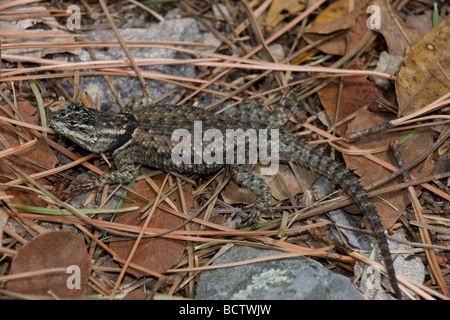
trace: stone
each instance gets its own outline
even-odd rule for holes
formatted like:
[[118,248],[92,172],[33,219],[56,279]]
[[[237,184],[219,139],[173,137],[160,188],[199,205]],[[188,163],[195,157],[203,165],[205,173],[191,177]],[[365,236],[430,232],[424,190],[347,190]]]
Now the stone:
[[[288,300],[360,300],[364,298],[346,277],[332,272],[323,267],[319,263],[303,257],[280,259],[266,261],[233,267],[208,270],[201,273],[196,289],[196,299],[203,300]],[[212,265],[241,261],[261,257],[280,254],[279,251],[243,246],[234,246],[217,259]]]

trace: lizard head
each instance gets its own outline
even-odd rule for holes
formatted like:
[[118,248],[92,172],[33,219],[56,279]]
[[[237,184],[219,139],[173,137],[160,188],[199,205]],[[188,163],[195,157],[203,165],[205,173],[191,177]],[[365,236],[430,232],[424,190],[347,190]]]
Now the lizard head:
[[113,128],[121,124],[114,118],[114,114],[103,112],[93,109],[84,107],[81,102],[72,102],[57,111],[53,112],[50,116],[50,125],[60,134],[70,139],[89,151],[98,153],[106,151],[115,138]]

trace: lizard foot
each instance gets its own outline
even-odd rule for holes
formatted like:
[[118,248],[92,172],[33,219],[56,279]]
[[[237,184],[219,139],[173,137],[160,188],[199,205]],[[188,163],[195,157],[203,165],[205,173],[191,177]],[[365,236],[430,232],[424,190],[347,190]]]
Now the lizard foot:
[[87,180],[82,182],[78,182],[74,183],[73,188],[72,186],[72,191],[76,192],[80,192],[89,190],[93,189],[97,189],[101,186],[100,185],[96,179],[89,179]]
[[242,228],[251,227],[255,227],[258,223],[260,214],[260,210],[255,207],[254,207],[250,213],[248,214],[246,218],[242,220],[240,227]]
[[79,182],[74,183],[72,190],[73,192],[78,193],[85,191],[92,190],[94,189],[96,192],[96,202],[99,203],[100,197],[101,192],[100,192],[106,183],[101,177],[99,178],[94,178]]

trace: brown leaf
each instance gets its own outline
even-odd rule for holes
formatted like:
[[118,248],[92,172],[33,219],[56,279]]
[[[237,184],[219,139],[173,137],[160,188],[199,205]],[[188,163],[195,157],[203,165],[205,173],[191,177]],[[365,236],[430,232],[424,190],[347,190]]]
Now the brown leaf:
[[294,173],[291,168],[288,164],[279,164],[278,172],[274,175],[261,175],[261,171],[262,165],[256,165],[253,171],[256,175],[261,176],[267,183],[271,191],[272,197],[278,201],[282,201],[303,192],[302,185],[303,183],[304,188],[309,188],[316,179],[316,175],[302,167],[294,167],[299,173],[300,180],[302,181],[298,181],[297,177]]
[[[314,21],[305,31],[304,39],[309,43],[317,41],[323,37],[335,32],[342,30],[349,30],[348,33],[338,36],[318,46],[317,49],[328,54],[335,55],[343,55],[355,45],[357,44],[362,37],[367,31],[366,23],[367,15],[365,12],[365,7],[369,0],[358,0],[353,11],[348,12],[348,0],[340,0],[331,4],[318,15]],[[349,47],[347,50],[347,43]]]
[[[57,158],[52,150],[44,139],[40,139],[36,144],[24,150],[18,151],[16,154],[22,155],[35,162],[50,168],[55,168],[58,162]],[[4,193],[15,196],[9,200],[11,203],[38,206],[46,205],[46,203],[38,198],[38,194],[34,192],[17,188],[10,188]],[[20,159],[15,156],[6,157],[27,174],[32,174],[45,170],[40,167],[27,161]],[[18,176],[5,165],[0,167],[0,175],[5,175],[18,178]],[[38,179],[39,183],[47,185],[51,184],[46,178]],[[6,182],[10,180],[4,177],[0,177],[0,182]],[[14,142],[14,146],[18,146],[18,142]]]
[[[382,223],[385,228],[389,228],[396,222],[410,202],[407,192],[404,190],[381,195],[379,198],[372,199],[378,211]],[[347,165],[348,169],[355,170],[356,175],[361,176],[360,183],[365,186],[379,180],[389,175],[391,171],[383,168],[362,156],[353,156],[342,154]],[[399,149],[406,164],[410,163],[419,156],[424,149],[433,143],[432,137],[433,131],[428,128],[419,128],[415,133],[412,138],[400,145]],[[361,111],[348,126],[347,133],[351,133],[366,129],[389,120],[388,116],[367,111]],[[354,144],[361,149],[367,149],[379,147],[387,145],[394,139],[399,139],[407,135],[410,132],[397,132],[393,133],[382,133],[359,140]],[[434,163],[431,159],[425,166],[421,165],[415,167],[410,173],[417,178],[424,177],[430,175],[434,167]],[[390,163],[395,166],[395,163],[389,151],[375,154],[375,156]],[[401,176],[388,184],[389,185],[394,185],[401,182]]]
[[[15,154],[21,155],[41,165],[43,165],[49,168],[54,168],[58,164],[58,160],[52,150],[48,145],[45,139],[41,138],[33,145],[23,150],[17,151]],[[7,158],[12,161],[17,166],[26,173],[31,174],[46,170],[39,166],[24,160],[17,157],[11,156]],[[0,171],[5,174],[14,175],[13,173],[6,168],[2,168]],[[43,183],[46,180],[38,180]],[[19,144],[15,144],[14,147],[18,145]]]
[[438,261],[438,263],[442,268],[446,268],[447,266],[448,261],[445,255],[441,254],[437,254],[436,257]]
[[386,0],[373,0],[369,4],[378,6],[380,9],[380,29],[374,29],[372,30],[382,34],[387,44],[389,54],[396,56],[405,56],[407,49],[410,46],[407,39],[413,44],[418,42],[420,39],[420,35],[416,28],[407,25],[400,16],[396,14],[393,10],[389,10],[386,4]]
[[143,288],[141,287],[128,293],[122,300],[144,300],[148,297],[149,293],[150,292],[145,292]]
[[[142,239],[132,260],[132,262],[158,272],[162,273],[179,262],[183,255],[186,245],[184,241],[165,238],[147,238]],[[169,229],[173,228],[183,223],[183,219],[158,208],[155,212],[150,222],[149,227]],[[112,242],[110,246],[121,258],[127,259],[135,243],[134,239],[129,241],[122,241]],[[130,225],[139,226],[143,224],[145,220],[141,218],[139,210],[123,214],[116,219],[116,222]],[[133,188],[133,190],[150,199],[155,198],[157,194],[148,185],[145,181],[141,180]],[[185,184],[183,188],[184,193],[188,210],[193,207],[192,192],[192,186]],[[168,197],[175,205],[179,211],[183,211],[181,207],[181,200],[179,192],[175,192]],[[144,207],[146,203],[142,201],[138,200],[133,202],[128,200],[123,207],[134,206]],[[137,270],[130,268],[128,271],[137,277],[145,276],[145,274]],[[158,186],[162,183],[163,176],[159,175],[153,179]]]
[[[27,100],[22,100],[17,102],[17,108],[24,119],[24,121],[30,124],[38,124],[39,114],[37,108],[31,104],[31,102]],[[17,135],[12,133],[5,129],[1,125],[0,131],[4,133],[9,143],[17,140]],[[12,110],[7,103],[0,104],[0,108],[4,109],[13,114]]]
[[[269,187],[273,198],[277,201],[282,201],[288,199],[290,195],[295,195],[302,192],[301,183],[306,188],[312,185],[316,178],[316,176],[308,170],[301,171],[300,177],[303,181],[298,181],[290,166],[285,164],[279,164],[279,168],[277,174],[273,175],[261,175],[260,171],[263,166],[261,164],[257,164],[251,173],[263,178]],[[245,188],[240,188],[234,181],[230,181],[225,189],[221,193],[224,201],[230,204],[235,204],[239,203],[252,204],[256,201],[256,197],[252,192]],[[300,167],[299,170],[304,169]]]
[[253,204],[256,199],[256,195],[249,190],[248,189],[239,187],[235,181],[231,180],[223,190],[221,193],[221,195],[225,202],[229,204],[237,204],[241,203],[246,204]]
[[[3,235],[4,227],[6,226],[9,216],[5,210],[1,207],[0,208],[0,242],[1,244],[3,239]],[[0,192],[0,196],[4,195],[4,193],[2,192]]]
[[450,82],[448,77],[450,77],[450,15],[436,27],[427,34],[409,51],[404,60],[404,65],[400,70],[396,83],[396,91],[399,108],[398,116],[402,116],[407,115],[419,110],[442,96],[450,91]]
[[277,26],[280,22],[284,20],[285,16],[284,11],[288,11],[292,15],[296,13],[305,9],[305,5],[306,1],[304,0],[274,0],[269,9],[266,16],[265,23],[266,27],[273,28]]
[[[79,298],[84,296],[91,270],[90,258],[86,250],[82,236],[77,236],[65,231],[49,232],[38,236],[28,243],[18,251],[16,256],[12,260],[10,275],[27,272],[60,267],[66,269],[70,266],[75,266],[79,267],[79,273],[71,271],[65,273],[47,274],[8,281],[8,290],[25,294],[46,295],[50,289],[57,297],[72,298]],[[70,289],[68,286],[76,284],[75,277],[78,277],[79,288]]]
[[[366,105],[373,110],[377,110],[378,109],[376,101],[374,99],[375,96],[383,97],[383,92],[372,82],[363,77],[349,77],[344,80],[343,88],[341,92],[339,112],[337,119],[338,122]],[[333,122],[335,117],[338,95],[339,79],[336,79],[331,83],[318,91],[318,96],[331,122]],[[344,136],[348,123],[347,122],[337,127],[336,133],[340,136]]]
[[[51,148],[50,148],[44,139],[40,139],[36,144],[22,151],[18,151],[17,154],[21,155],[35,162],[50,168],[55,168],[59,161]],[[15,196],[10,201],[17,204],[42,206],[47,204],[39,199],[35,192],[14,188],[10,188],[5,193]],[[32,124],[39,124],[39,114],[36,107],[32,105],[29,101],[18,101],[17,106],[20,113],[26,122]],[[27,174],[32,174],[45,170],[38,166],[15,156],[6,157]],[[17,134],[13,132],[8,128],[1,126],[0,133],[6,140],[10,147],[15,147],[20,145]],[[0,182],[6,182],[10,180],[6,177],[19,177],[5,166],[0,166]],[[49,184],[48,179],[38,179],[38,183]],[[12,112],[11,108],[3,103],[0,107]]]

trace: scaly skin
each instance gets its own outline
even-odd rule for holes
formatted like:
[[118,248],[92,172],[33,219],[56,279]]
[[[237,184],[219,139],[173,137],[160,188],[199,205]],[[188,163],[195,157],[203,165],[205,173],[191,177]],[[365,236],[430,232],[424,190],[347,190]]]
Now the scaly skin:
[[[213,163],[195,163],[194,156],[198,150],[191,146],[191,162],[173,163],[172,152],[178,141],[172,141],[172,134],[177,129],[184,129],[195,133],[194,121],[201,121],[202,133],[210,129],[218,129],[225,137],[227,129],[256,129],[279,129],[279,160],[291,160],[319,174],[324,175],[337,184],[351,197],[366,216],[371,224],[388,272],[388,276],[397,297],[401,297],[389,249],[384,231],[375,208],[355,175],[327,156],[319,153],[297,138],[281,129],[287,120],[290,110],[297,104],[293,95],[285,95],[275,113],[269,111],[252,100],[244,100],[235,116],[231,117],[210,113],[198,108],[187,106],[157,106],[147,97],[138,97],[126,106],[121,114],[108,113],[86,108],[79,102],[71,103],[50,115],[51,126],[57,131],[91,152],[101,152],[110,151],[117,170],[86,181],[76,186],[76,190],[100,188],[106,184],[126,183],[133,178],[135,170],[135,162],[157,168],[172,170],[186,174],[209,174],[229,165],[233,179],[254,193],[257,197],[252,211],[243,223],[244,226],[253,225],[258,221],[260,213],[270,207],[271,197],[270,189],[263,179],[250,173],[255,164],[246,162],[242,164],[227,163],[225,158],[227,147],[224,140],[222,161]],[[201,145],[203,151],[211,142],[202,140]],[[236,139],[235,144],[231,146],[236,159],[237,154]],[[249,149],[247,144],[245,151],[249,154]]]

